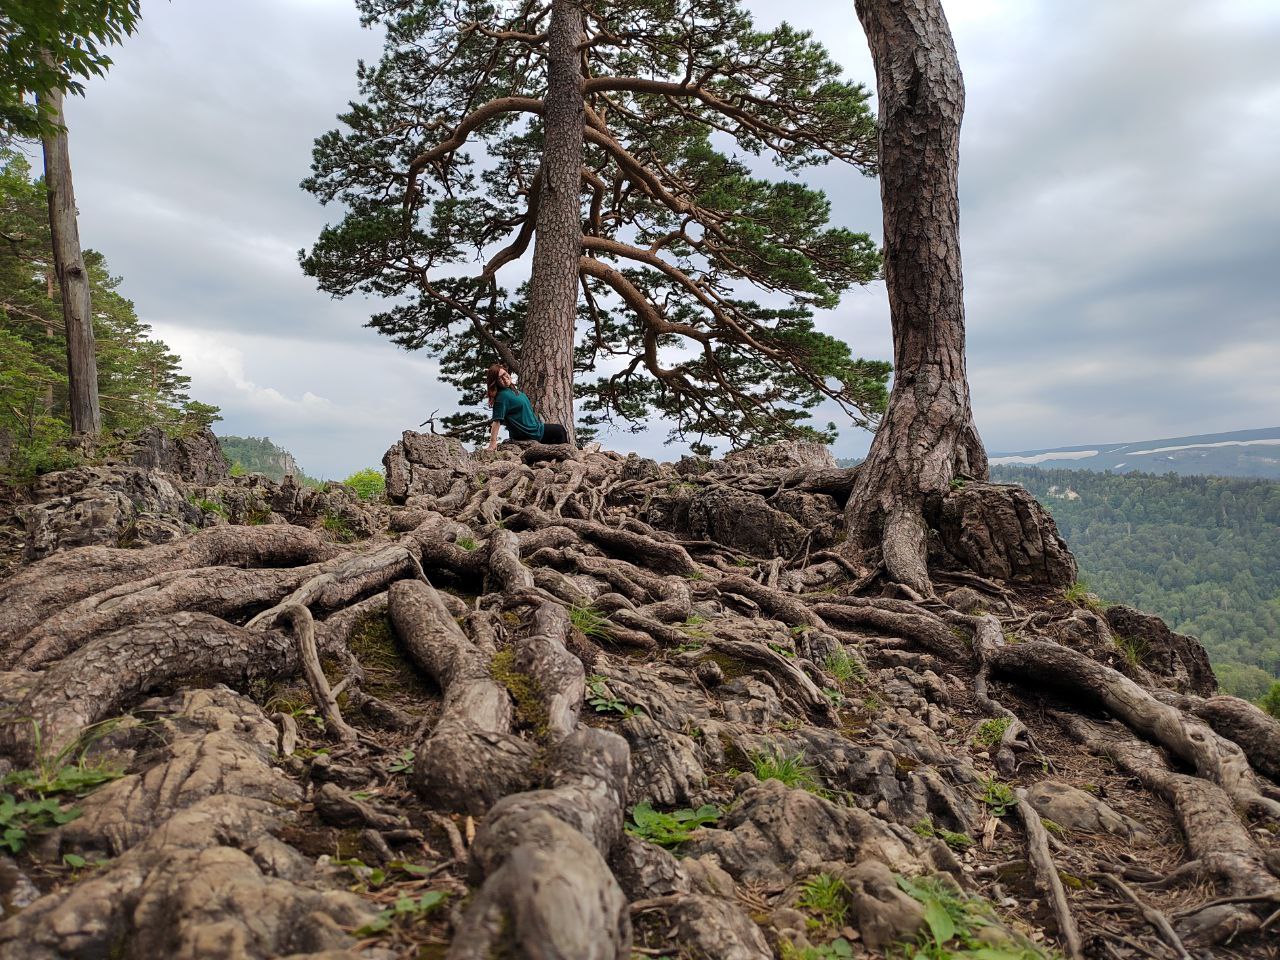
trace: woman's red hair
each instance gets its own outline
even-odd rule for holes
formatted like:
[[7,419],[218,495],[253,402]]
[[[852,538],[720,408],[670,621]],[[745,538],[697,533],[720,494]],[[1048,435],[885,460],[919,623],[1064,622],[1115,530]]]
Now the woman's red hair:
[[499,379],[501,373],[506,370],[505,364],[499,362],[491,365],[487,371],[487,393],[489,406],[493,405],[498,391],[501,387]]

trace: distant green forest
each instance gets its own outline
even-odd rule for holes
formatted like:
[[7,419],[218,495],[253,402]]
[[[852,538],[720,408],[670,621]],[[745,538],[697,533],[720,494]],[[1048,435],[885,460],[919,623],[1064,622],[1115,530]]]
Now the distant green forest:
[[1016,466],[992,467],[992,480],[1023,485],[1048,508],[1079,562],[1082,578],[1104,601],[1125,603],[1161,616],[1174,630],[1198,637],[1209,653],[1224,690],[1253,700],[1262,697],[1280,673],[1280,482],[1255,479],[1143,474],[1116,474]]
[[303,484],[315,486],[321,485],[319,481],[306,475],[296,463],[290,453],[264,437],[219,436],[218,441],[223,454],[231,465],[233,475],[260,473],[277,482],[281,481],[286,474],[292,474]]

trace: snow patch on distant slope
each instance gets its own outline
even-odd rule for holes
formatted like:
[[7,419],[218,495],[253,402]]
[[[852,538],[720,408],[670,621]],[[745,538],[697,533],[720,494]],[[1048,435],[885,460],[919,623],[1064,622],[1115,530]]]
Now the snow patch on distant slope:
[[1003,456],[990,458],[989,463],[993,465],[1007,465],[1012,464],[1033,465],[1052,460],[1077,460],[1099,455],[1099,450],[1084,450],[1082,451],[1051,452],[1022,456]]
[[[1131,451],[1130,456],[1146,455],[1193,449],[1214,448],[1230,446],[1280,445],[1280,438],[1264,438],[1266,439],[1242,440],[1236,440],[1160,447],[1142,450]],[[990,462],[1001,462],[994,460]],[[1061,455],[1065,458],[1068,455]]]

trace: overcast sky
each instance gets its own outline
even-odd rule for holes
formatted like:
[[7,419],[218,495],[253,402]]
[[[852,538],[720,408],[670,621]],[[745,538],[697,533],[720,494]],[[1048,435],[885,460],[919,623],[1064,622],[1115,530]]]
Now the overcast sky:
[[[952,0],[946,3],[966,80],[967,106],[961,154],[962,242],[966,277],[970,375],[978,426],[990,451],[1166,437],[1280,424],[1280,8],[1274,0]],[[401,432],[455,401],[426,356],[406,354],[361,325],[376,306],[360,299],[332,302],[301,274],[295,257],[339,211],[322,208],[296,185],[309,171],[311,145],[355,94],[355,61],[378,58],[379,37],[361,29],[350,0],[146,0],[140,32],[115,52],[115,67],[67,107],[83,244],[101,250],[143,319],[182,357],[196,398],[222,407],[218,433],[267,435],[293,452],[307,471],[334,479],[376,462]],[[782,18],[815,31],[854,78],[873,84],[869,55],[849,0],[745,0],[764,25]],[[889,357],[888,309],[882,284],[854,291],[821,322],[865,356]],[[832,196],[836,222],[880,236],[877,185],[848,168],[831,166],[809,178]],[[612,447],[671,457],[664,430],[606,438]],[[870,436],[847,426],[836,447],[837,455],[862,455]]]

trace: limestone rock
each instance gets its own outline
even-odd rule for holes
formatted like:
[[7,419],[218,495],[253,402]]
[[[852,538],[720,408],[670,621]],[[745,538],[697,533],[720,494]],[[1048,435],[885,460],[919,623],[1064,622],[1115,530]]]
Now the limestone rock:
[[172,438],[158,426],[150,426],[132,443],[126,455],[129,463],[140,468],[166,472],[188,483],[207,485],[229,477],[229,466],[214,434],[207,427],[193,434]]
[[773,955],[759,928],[736,904],[718,898],[687,894],[641,901],[632,905],[638,942],[680,951],[695,957],[714,957],[718,960],[771,960]]
[[386,491],[390,502],[402,504],[413,495],[439,496],[448,491],[456,473],[467,472],[472,459],[461,442],[456,438],[405,431],[401,439],[388,450],[383,459],[386,476]]
[[1179,692],[1209,696],[1217,691],[1217,682],[1206,652],[1197,639],[1172,632],[1160,617],[1142,613],[1125,605],[1114,605],[1106,609],[1106,619],[1113,633],[1134,643],[1143,666],[1165,685]]
[[788,788],[777,780],[756,781],[750,774],[741,774],[734,785],[743,789],[733,810],[720,821],[717,829],[706,829],[689,841],[685,851],[691,856],[714,854],[725,871],[741,883],[784,884],[813,872],[817,864],[830,860],[853,862],[869,857],[884,861],[900,871],[912,868],[916,862],[909,848],[884,823],[864,811],[838,805],[804,790]]
[[845,871],[842,876],[850,890],[850,910],[852,923],[858,930],[865,945],[872,950],[880,950],[895,942],[912,940],[924,925],[924,909],[922,905],[899,888],[893,873],[884,863],[873,859],[868,859]]
[[837,464],[827,445],[809,441],[785,440],[776,443],[729,452],[724,459],[725,469],[746,472],[767,468],[835,469]]
[[689,804],[696,793],[706,786],[706,776],[698,759],[697,750],[693,740],[681,733],[668,731],[647,716],[637,714],[626,719],[622,725],[622,733],[631,746],[631,767],[630,804],[647,801],[664,806],[680,806]]
[[1042,780],[1027,790],[1027,800],[1042,818],[1046,818],[1066,829],[1109,834],[1135,842],[1145,841],[1150,838],[1140,824],[1130,818],[1117,813],[1103,801],[1084,791],[1058,781]]
[[989,578],[1064,588],[1078,579],[1075,559],[1058,533],[1052,516],[1022,487],[971,482],[944,497],[936,522],[941,552],[962,566]]
[[688,509],[688,527],[690,536],[695,539],[710,539],[729,547],[739,549],[758,557],[789,557],[799,549],[807,532],[796,520],[771,506],[759,494],[717,487],[695,492],[690,499]]

